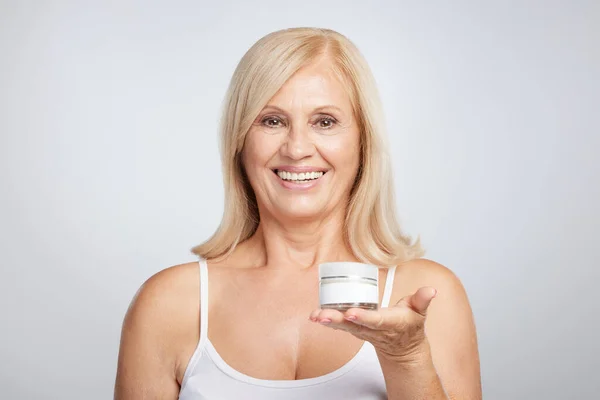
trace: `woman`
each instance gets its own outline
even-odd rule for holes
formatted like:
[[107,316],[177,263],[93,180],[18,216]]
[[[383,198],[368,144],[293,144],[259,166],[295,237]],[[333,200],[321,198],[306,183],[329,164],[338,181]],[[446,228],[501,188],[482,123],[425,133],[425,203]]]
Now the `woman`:
[[[225,214],[218,230],[207,242],[192,249],[201,261],[171,267],[150,278],[137,293],[124,320],[115,392],[116,399],[477,399],[481,398],[477,342],[470,306],[461,283],[446,267],[421,258],[420,246],[401,233],[395,216],[390,159],[387,153],[377,91],[370,70],[356,47],[341,34],[325,29],[298,28],[274,32],[261,39],[245,54],[235,72],[226,99],[222,123],[222,156],[226,194]],[[380,310],[351,309],[345,312],[318,309],[318,264],[327,261],[353,261],[380,265]]]

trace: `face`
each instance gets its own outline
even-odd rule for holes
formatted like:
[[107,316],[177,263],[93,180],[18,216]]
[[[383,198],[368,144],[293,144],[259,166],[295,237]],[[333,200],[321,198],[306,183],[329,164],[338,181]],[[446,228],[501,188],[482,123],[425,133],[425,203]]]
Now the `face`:
[[358,170],[360,155],[360,136],[349,96],[343,85],[330,68],[328,61],[324,60],[300,70],[288,80],[258,115],[246,137],[242,157],[247,176],[255,193],[261,214],[265,212],[282,217],[299,218],[315,218],[345,207]]

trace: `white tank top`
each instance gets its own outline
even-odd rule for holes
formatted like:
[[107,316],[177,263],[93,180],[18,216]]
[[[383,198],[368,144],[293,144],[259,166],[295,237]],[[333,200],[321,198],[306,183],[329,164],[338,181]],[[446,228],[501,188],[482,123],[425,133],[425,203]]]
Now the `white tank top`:
[[[206,261],[200,259],[200,339],[185,371],[179,396],[179,400],[242,400],[247,399],[268,400],[275,399],[298,400],[332,400],[336,399],[375,400],[387,399],[384,377],[374,347],[366,340],[353,358],[340,368],[323,376],[297,380],[269,380],[253,378],[234,369],[223,360],[208,338],[208,271]],[[387,308],[392,293],[393,279],[396,267],[393,267],[388,271],[381,306]]]

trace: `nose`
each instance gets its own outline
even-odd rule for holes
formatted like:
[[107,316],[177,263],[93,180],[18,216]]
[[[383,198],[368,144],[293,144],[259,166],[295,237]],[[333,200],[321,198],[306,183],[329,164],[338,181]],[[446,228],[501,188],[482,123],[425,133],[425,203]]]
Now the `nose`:
[[290,158],[294,160],[300,160],[304,158],[312,156],[315,153],[316,149],[312,139],[310,129],[304,124],[294,124],[290,127],[285,140],[281,147],[282,155]]

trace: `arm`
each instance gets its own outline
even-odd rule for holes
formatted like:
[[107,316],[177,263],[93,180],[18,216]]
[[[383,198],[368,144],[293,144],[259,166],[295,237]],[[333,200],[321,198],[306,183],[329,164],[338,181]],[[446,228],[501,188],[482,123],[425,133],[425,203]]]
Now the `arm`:
[[176,375],[180,364],[177,356],[179,352],[178,343],[182,337],[181,333],[185,324],[181,309],[198,309],[185,303],[185,294],[190,292],[180,284],[182,272],[175,267],[160,272],[145,282],[136,294],[126,314],[122,329],[114,396],[115,400],[124,400],[177,399],[180,390]]
[[426,342],[423,347],[419,352],[421,358],[416,358],[408,363],[400,363],[394,362],[383,357],[379,357],[386,384],[386,388],[389,400],[421,399],[434,400],[452,400],[456,397],[449,397],[446,393],[434,366],[429,346]]
[[[396,272],[392,305],[375,311],[353,308],[344,313],[334,310],[315,310],[310,317],[315,322],[327,323],[331,328],[346,330],[360,339],[369,341],[375,347],[384,376],[389,400],[481,400],[481,392],[478,350],[472,314],[466,294],[460,282],[453,273],[441,265],[428,260],[413,260],[401,266],[400,271]],[[413,293],[395,302],[399,297],[398,293]]]
[[478,400],[482,399],[479,359],[475,326],[471,309],[466,293],[460,281],[451,271],[437,263],[427,260],[417,260],[414,270],[417,276],[411,277],[418,287],[427,285],[437,289],[437,293],[427,310],[425,326],[426,337],[422,347],[415,352],[415,358],[407,363],[393,363],[380,356],[380,361],[383,370],[390,399],[445,399]]

